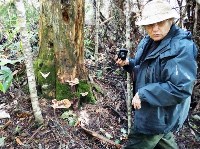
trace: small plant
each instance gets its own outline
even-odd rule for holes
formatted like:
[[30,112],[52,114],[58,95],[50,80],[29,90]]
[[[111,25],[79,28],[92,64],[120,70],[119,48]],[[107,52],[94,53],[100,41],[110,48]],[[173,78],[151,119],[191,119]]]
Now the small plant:
[[24,58],[16,60],[3,59],[0,59],[0,92],[1,90],[4,94],[7,91],[11,84],[13,79],[13,73],[10,68],[5,65],[10,64],[14,64],[18,62],[22,62],[20,61]]
[[61,118],[67,120],[69,125],[72,126],[74,126],[76,123],[78,119],[76,114],[74,113],[72,113],[74,112],[70,110],[65,112],[61,115]]
[[122,140],[126,138],[127,138],[128,135],[126,129],[122,128],[121,127],[121,132],[122,134],[120,138],[120,140]]
[[84,42],[85,48],[90,50],[93,51],[95,45],[93,41],[87,38],[87,39],[84,40]]
[[10,86],[11,83],[13,78],[12,71],[6,66],[1,66],[0,75],[0,92],[1,90],[4,94]]

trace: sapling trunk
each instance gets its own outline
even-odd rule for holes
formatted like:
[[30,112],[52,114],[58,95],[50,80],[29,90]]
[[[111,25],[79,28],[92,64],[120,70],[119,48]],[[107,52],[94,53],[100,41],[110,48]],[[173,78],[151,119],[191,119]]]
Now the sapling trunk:
[[27,73],[29,89],[32,106],[36,122],[37,122],[40,124],[42,124],[44,120],[43,119],[41,112],[41,110],[39,106],[38,98],[37,94],[35,77],[33,67],[32,55],[31,48],[29,41],[29,36],[27,31],[26,22],[26,18],[25,9],[24,5],[23,0],[16,0],[16,6],[18,18],[18,23],[20,30],[20,35],[21,43],[25,60],[26,69]]
[[[127,101],[126,99],[127,103],[127,107],[128,121],[128,133],[130,133],[130,131],[132,120],[132,111],[131,96],[132,96],[131,93],[131,86],[130,75],[131,74],[127,73]],[[129,51],[131,47],[130,40],[130,0],[127,0],[126,3],[126,47]],[[130,54],[129,52],[128,55]]]

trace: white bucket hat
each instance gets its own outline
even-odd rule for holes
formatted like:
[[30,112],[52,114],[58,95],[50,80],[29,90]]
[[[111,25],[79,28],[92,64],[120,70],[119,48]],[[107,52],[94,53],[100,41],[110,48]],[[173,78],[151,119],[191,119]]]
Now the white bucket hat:
[[169,3],[164,0],[155,0],[148,2],[144,7],[142,13],[142,15],[135,24],[138,25],[147,25],[155,23],[171,18],[178,18],[180,17],[178,13],[173,9]]

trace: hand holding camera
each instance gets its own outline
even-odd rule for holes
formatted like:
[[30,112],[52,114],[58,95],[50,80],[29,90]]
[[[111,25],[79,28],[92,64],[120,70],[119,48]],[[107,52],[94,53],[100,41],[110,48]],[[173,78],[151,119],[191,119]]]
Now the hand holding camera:
[[123,48],[121,49],[120,50],[118,54],[118,60],[120,58],[122,60],[126,60],[127,55],[128,51],[129,50]]
[[123,48],[121,49],[120,50],[117,56],[117,58],[116,64],[117,64],[122,67],[129,64],[129,60],[126,58],[128,53],[128,50]]

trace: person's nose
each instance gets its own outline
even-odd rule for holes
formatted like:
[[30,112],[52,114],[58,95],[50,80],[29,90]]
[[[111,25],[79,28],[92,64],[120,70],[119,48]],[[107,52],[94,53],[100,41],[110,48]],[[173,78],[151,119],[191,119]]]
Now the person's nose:
[[157,31],[158,31],[159,25],[156,23],[152,25],[154,26],[152,27],[154,32]]

